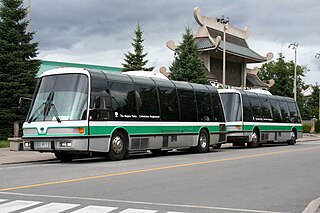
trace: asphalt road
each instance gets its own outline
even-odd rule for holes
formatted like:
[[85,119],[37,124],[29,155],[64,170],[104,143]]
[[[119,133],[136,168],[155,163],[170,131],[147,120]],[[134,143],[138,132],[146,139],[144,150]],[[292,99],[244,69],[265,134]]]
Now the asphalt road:
[[244,148],[226,147],[203,154],[191,154],[187,152],[171,152],[164,156],[156,156],[152,154],[140,154],[132,156],[127,160],[115,162],[105,160],[101,158],[76,160],[68,163],[54,161],[0,166],[0,212],[59,212],[105,212],[138,213],[209,212],[301,212],[313,200],[320,197],[320,171],[319,167],[320,157],[320,141],[299,143],[294,146],[280,145],[267,145],[254,149]]

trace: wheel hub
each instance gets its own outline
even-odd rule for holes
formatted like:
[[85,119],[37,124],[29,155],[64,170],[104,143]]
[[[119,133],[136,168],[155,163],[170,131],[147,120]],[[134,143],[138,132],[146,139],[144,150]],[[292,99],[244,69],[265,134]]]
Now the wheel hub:
[[114,138],[112,142],[112,148],[114,151],[114,152],[118,154],[119,153],[123,150],[123,142],[119,136],[118,136]]
[[203,134],[201,134],[200,137],[200,142],[201,148],[204,148],[202,149],[206,148],[207,144],[207,140],[205,135]]

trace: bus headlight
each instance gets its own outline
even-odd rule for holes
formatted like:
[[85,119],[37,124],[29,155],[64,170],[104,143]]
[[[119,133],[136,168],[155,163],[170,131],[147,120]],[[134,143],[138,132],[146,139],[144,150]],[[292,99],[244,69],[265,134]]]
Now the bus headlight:
[[72,143],[70,142],[59,142],[60,147],[72,147]]

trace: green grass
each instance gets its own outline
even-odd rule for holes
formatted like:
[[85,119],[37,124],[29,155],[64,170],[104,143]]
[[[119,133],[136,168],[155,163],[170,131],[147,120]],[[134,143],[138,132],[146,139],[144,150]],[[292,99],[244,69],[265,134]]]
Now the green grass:
[[0,140],[0,148],[8,148],[10,145],[9,141],[5,140]]

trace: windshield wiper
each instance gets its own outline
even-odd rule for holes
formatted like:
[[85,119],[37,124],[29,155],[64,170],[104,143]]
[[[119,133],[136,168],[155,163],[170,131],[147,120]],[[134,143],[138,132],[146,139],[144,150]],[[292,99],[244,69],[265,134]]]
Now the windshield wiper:
[[52,107],[53,113],[55,117],[59,124],[60,122],[61,124],[61,119],[59,117],[58,112],[56,108],[55,104],[51,103],[51,106],[49,107]]
[[60,123],[61,123],[61,119],[59,117],[57,110],[55,106],[52,102],[53,101],[54,93],[55,92],[51,91],[48,96],[45,102],[40,105],[34,112],[30,117],[30,120],[29,118],[28,123],[30,123],[38,118],[38,116],[36,117],[34,117],[37,112],[44,106],[44,107],[40,113],[39,113],[41,116],[42,112],[43,111],[44,116],[43,119],[44,121],[47,115],[48,115],[51,108],[52,106],[54,117],[55,115],[56,120]]

